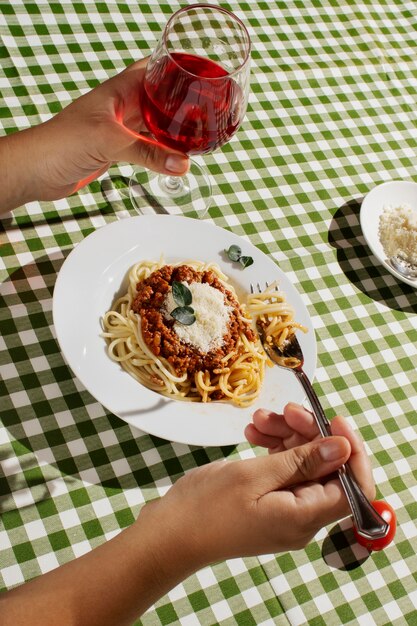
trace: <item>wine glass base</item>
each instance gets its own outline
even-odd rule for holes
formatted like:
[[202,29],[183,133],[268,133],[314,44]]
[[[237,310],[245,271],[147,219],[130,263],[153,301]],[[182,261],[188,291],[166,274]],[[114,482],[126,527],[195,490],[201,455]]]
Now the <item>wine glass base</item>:
[[147,170],[135,170],[131,178],[129,185],[131,201],[138,212],[142,214],[161,214],[184,215],[191,217],[203,218],[209,208],[211,200],[211,184],[203,169],[196,162],[191,161],[189,173],[183,177],[171,177]]

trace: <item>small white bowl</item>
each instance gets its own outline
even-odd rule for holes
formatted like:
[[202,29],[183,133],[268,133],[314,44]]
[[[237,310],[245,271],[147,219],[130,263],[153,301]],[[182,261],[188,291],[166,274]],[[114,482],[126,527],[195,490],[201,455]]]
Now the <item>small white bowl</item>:
[[394,269],[389,262],[383,248],[378,234],[380,217],[385,207],[390,205],[394,207],[406,204],[417,212],[417,183],[409,181],[390,181],[378,185],[371,190],[365,197],[362,203],[360,211],[360,223],[364,237],[368,245],[374,254],[385,268],[397,278],[415,288],[417,288],[417,279],[410,279],[405,277]]

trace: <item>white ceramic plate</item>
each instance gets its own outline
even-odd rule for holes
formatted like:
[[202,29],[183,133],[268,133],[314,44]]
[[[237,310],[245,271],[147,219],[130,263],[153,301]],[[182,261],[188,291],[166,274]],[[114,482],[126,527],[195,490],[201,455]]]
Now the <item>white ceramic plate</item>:
[[[193,259],[216,262],[230,278],[237,291],[239,297],[249,290],[251,282],[278,280],[289,301],[295,308],[297,321],[308,327],[308,334],[299,333],[299,340],[304,352],[306,374],[313,379],[316,361],[316,339],[309,314],[298,292],[277,265],[257,248],[239,237],[210,223],[180,216],[135,216],[112,223],[92,233],[71,252],[60,270],[55,287],[53,301],[53,318],[60,347],[69,365],[87,390],[110,411],[131,425],[151,434],[171,441],[203,446],[214,446],[234,444],[244,441],[244,429],[256,407],[265,407],[280,411],[288,401],[302,402],[305,396],[294,374],[276,367],[268,369],[261,395],[255,404],[245,409],[222,403],[188,403],[168,399],[142,386],[107,356],[105,340],[101,336],[101,319],[117,297],[127,290],[126,276],[131,266],[142,259],[159,259],[162,254],[166,263]],[[223,251],[233,244],[239,245],[244,255],[252,256],[255,264],[244,269],[237,263],[229,262]]]
[[417,183],[410,181],[390,181],[379,185],[373,188],[365,197],[362,203],[360,211],[360,222],[363,234],[368,245],[374,254],[385,268],[398,279],[416,288],[417,288],[417,279],[409,279],[403,276],[391,266],[384,251],[378,234],[380,217],[385,207],[389,205],[394,206],[399,206],[403,204],[407,204],[417,211]]

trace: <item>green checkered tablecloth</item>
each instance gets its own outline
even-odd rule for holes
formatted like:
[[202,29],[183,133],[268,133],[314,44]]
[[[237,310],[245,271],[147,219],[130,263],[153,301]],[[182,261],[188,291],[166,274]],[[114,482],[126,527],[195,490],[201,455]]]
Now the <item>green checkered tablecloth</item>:
[[[344,413],[360,432],[371,456],[379,494],[397,510],[399,526],[395,542],[386,551],[370,555],[354,542],[349,520],[322,531],[304,551],[229,561],[200,571],[169,592],[137,622],[146,626],[157,624],[245,626],[282,624],[324,626],[351,624],[370,626],[417,624],[417,373],[417,291],[388,274],[368,249],[358,223],[362,196],[377,183],[394,179],[417,180],[417,6],[414,0],[304,0],[237,2],[224,3],[247,23],[253,41],[251,93],[246,121],[234,139],[219,152],[204,158],[212,176],[214,202],[208,219],[248,239],[273,258],[294,282],[308,308],[316,331],[319,353],[315,387],[328,413]],[[95,229],[135,212],[128,199],[108,203],[99,180],[72,197],[52,203],[30,203],[0,221],[0,586],[7,590],[90,550],[132,523],[143,503],[162,493],[186,470],[223,457],[244,458],[260,453],[245,443],[234,448],[194,448],[139,433],[107,411],[83,388],[60,354],[52,322],[52,296],[57,273],[71,249]],[[163,0],[3,0],[0,6],[1,62],[0,73],[2,133],[8,133],[45,121],[74,98],[153,50],[168,16],[181,5]],[[131,168],[124,166],[111,171],[129,175]]]

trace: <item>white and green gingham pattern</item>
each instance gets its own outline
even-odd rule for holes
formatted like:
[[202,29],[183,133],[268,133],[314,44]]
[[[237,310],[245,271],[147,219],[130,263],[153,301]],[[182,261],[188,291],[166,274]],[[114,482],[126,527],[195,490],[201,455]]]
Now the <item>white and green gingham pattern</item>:
[[[281,624],[323,626],[350,624],[385,626],[417,623],[417,471],[417,291],[395,280],[374,258],[361,233],[358,216],[362,196],[377,183],[394,179],[417,180],[417,8],[414,0],[293,0],[221,3],[244,19],[253,43],[251,90],[247,118],[235,138],[219,152],[204,158],[212,176],[214,200],[209,219],[249,239],[278,262],[297,287],[310,311],[317,336],[319,356],[315,387],[329,416],[342,412],[361,433],[372,459],[379,494],[397,510],[399,526],[395,542],[386,551],[370,555],[354,542],[349,520],[322,531],[306,550],[294,553],[229,561],[201,571],[168,593],[138,622],[147,626],[158,624],[249,626]],[[0,221],[0,587],[8,589],[88,551],[131,523],[143,503],[163,493],[185,470],[222,457],[243,458],[259,453],[245,444],[234,448],[189,448],[135,432],[94,400],[69,370],[59,350],[52,325],[51,306],[55,277],[70,250],[92,230],[135,212],[122,190],[119,202],[105,199],[106,175],[75,196],[53,203],[30,203]],[[152,51],[170,14],[185,3],[147,0],[57,1],[7,0],[0,5],[0,118],[4,134],[42,122],[83,92]],[[114,167],[112,176],[130,176],[130,167]]]

